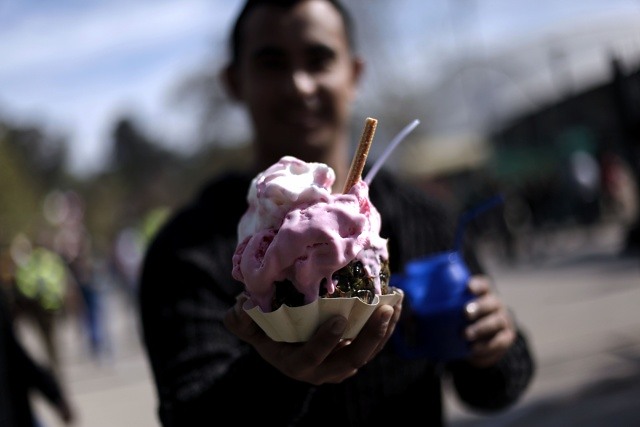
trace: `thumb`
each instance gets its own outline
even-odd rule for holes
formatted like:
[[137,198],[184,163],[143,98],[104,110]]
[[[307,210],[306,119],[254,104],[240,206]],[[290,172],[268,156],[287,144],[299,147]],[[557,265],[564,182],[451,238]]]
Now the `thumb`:
[[239,338],[250,343],[256,339],[259,336],[264,334],[257,324],[253,320],[245,311],[243,308],[244,303],[248,300],[247,296],[243,293],[236,298],[236,303],[226,313],[224,319],[224,324],[227,329]]

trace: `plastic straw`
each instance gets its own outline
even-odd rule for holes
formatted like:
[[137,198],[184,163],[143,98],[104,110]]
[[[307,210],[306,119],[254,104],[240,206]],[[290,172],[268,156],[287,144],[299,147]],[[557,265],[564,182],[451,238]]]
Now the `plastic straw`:
[[457,227],[454,249],[457,251],[461,249],[467,224],[473,219],[490,209],[504,202],[504,197],[500,194],[490,198],[464,213],[460,218]]
[[397,134],[387,147],[381,157],[378,158],[364,179],[367,184],[370,185],[375,176],[384,163],[392,152],[407,135],[420,123],[419,120],[416,119],[408,125]]

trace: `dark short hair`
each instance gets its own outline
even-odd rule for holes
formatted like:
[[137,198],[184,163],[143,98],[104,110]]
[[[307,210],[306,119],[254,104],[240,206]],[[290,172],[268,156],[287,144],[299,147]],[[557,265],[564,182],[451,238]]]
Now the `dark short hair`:
[[[239,60],[241,52],[243,39],[243,26],[248,17],[254,9],[260,6],[275,6],[285,8],[289,8],[305,0],[246,0],[233,26],[229,44],[231,59],[230,57],[231,64],[237,64]],[[339,13],[342,19],[344,26],[348,44],[351,50],[355,51],[354,23],[350,12],[337,0],[324,0],[332,5]]]

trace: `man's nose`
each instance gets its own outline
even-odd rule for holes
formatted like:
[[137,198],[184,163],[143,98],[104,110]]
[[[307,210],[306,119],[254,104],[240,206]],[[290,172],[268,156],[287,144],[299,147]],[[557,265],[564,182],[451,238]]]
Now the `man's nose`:
[[314,77],[309,73],[303,70],[295,70],[292,74],[292,88],[296,94],[304,96],[314,94],[317,88],[317,83]]

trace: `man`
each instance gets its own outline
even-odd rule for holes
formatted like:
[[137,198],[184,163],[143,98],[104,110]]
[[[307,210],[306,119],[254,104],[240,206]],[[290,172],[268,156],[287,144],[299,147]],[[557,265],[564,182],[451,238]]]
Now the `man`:
[[[351,109],[364,64],[354,53],[351,19],[338,2],[327,0],[276,1],[248,0],[241,11],[231,37],[231,61],[222,75],[231,95],[247,107],[253,127],[254,170],[216,177],[189,206],[177,213],[160,232],[146,255],[140,286],[140,303],[144,338],[158,391],[160,420],[165,427],[211,425],[219,418],[237,417],[239,422],[281,425],[380,425],[389,422],[402,426],[417,421],[426,426],[443,424],[441,382],[443,371],[451,374],[461,398],[469,405],[485,411],[503,408],[518,400],[531,379],[533,364],[526,344],[513,319],[485,276],[475,275],[468,286],[477,296],[465,309],[471,322],[465,333],[473,348],[470,359],[448,364],[445,371],[426,359],[403,359],[388,341],[401,315],[402,305],[378,307],[358,336],[347,345],[339,342],[346,323],[339,315],[323,324],[307,343],[282,343],[271,341],[241,309],[243,286],[231,277],[231,259],[237,243],[236,226],[247,206],[245,197],[252,177],[285,155],[328,164],[336,171],[336,183],[345,182],[350,162],[350,134]],[[382,171],[371,185],[369,196],[382,215],[382,236],[388,238],[392,273],[400,271],[409,260],[452,247],[451,219],[421,192],[404,186]],[[481,272],[478,264],[468,259],[475,273]]]

